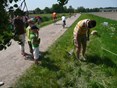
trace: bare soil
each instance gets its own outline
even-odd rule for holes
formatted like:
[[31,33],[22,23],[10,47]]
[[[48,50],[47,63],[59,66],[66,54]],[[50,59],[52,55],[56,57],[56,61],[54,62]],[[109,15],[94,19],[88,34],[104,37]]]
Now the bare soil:
[[117,12],[95,12],[97,13],[92,13],[92,14],[102,17],[108,18],[113,20],[117,20]]

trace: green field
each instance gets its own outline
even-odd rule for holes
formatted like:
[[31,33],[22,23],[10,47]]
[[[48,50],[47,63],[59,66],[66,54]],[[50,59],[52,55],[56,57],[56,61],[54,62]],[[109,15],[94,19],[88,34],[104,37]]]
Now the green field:
[[[117,86],[117,59],[116,61],[117,55],[116,57],[117,49],[116,47],[117,43],[117,21],[107,19],[96,16],[89,14],[82,14],[76,22],[65,32],[63,36],[62,36],[50,47],[49,48],[47,52],[43,52],[42,63],[40,66],[33,65],[20,77],[16,83],[15,82],[14,88],[116,88]],[[87,61],[85,62],[81,62],[76,59],[76,55],[74,53],[72,56],[68,56],[68,53],[67,55],[66,51],[70,51],[73,47],[73,30],[76,24],[79,20],[80,20],[85,18],[94,19],[97,21],[97,26],[91,30],[97,30],[99,34],[99,36],[90,36],[90,40],[88,43],[87,51],[86,53],[87,57]],[[104,22],[108,22],[109,24],[109,26],[107,27],[103,26],[102,23]]]

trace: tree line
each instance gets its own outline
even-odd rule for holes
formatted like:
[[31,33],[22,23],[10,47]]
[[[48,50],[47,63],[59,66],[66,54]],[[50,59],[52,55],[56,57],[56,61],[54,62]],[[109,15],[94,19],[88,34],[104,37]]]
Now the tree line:
[[[31,11],[31,13],[36,14],[42,14],[46,13],[44,14],[49,13],[55,12],[60,13],[73,13],[86,12],[100,12],[100,9],[115,9],[115,7],[109,7],[101,8],[103,7],[97,8],[85,8],[82,6],[81,6],[76,9],[71,6],[67,7],[66,6],[62,6],[59,4],[53,4],[52,7],[48,8],[50,7],[46,7],[43,9],[37,8]],[[116,9],[117,9],[117,8],[116,7]],[[29,10],[29,12],[30,12],[30,11]]]

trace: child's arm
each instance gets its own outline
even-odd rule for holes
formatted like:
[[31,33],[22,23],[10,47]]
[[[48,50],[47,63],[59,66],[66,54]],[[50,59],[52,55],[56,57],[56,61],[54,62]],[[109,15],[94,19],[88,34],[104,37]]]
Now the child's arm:
[[87,39],[89,42],[90,30],[91,29],[88,29],[87,34]]
[[39,37],[39,33],[38,28],[36,31],[35,29],[36,37]]

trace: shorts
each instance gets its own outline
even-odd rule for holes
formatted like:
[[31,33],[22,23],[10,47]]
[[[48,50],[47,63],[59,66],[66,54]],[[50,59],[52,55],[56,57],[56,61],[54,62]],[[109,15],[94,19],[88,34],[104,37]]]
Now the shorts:
[[64,20],[63,19],[63,24],[66,25],[66,21]]
[[57,17],[53,17],[54,20],[58,18]]
[[80,44],[84,44],[82,45],[86,44],[87,39],[86,38],[86,34],[82,35],[78,35],[77,38],[74,38],[74,44],[77,48],[79,45]]
[[20,36],[19,34],[19,38],[21,41],[23,46],[25,43],[25,34],[21,34]]
[[33,49],[34,60],[35,59],[39,59],[39,47],[37,47]]
[[19,39],[20,39],[22,43],[18,46],[20,46],[21,53],[24,53],[25,51],[24,47],[25,43],[25,34],[21,34],[20,36],[19,34]]

